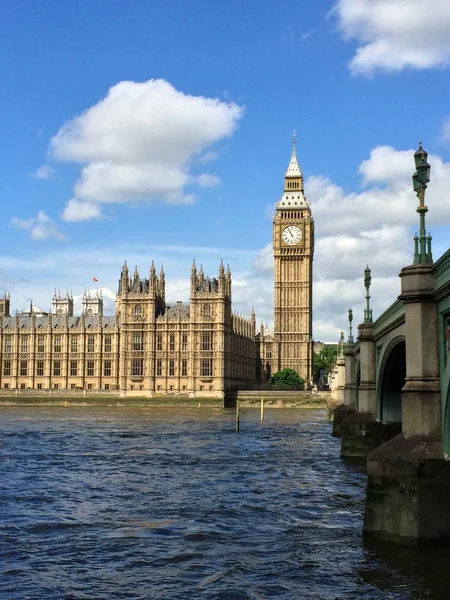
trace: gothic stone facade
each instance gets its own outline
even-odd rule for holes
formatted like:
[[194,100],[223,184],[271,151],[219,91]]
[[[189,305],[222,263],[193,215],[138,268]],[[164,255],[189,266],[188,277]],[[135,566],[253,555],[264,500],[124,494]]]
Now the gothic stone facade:
[[248,319],[232,312],[231,291],[231,272],[220,264],[217,277],[209,278],[193,264],[190,279],[190,304],[167,304],[165,298],[165,275],[163,269],[158,276],[152,263],[148,278],[141,278],[136,268],[131,276],[125,263],[120,276],[114,316],[103,316],[103,300],[100,293],[83,295],[81,316],[73,315],[73,297],[68,293],[63,297],[55,292],[50,313],[34,308],[11,317],[9,294],[0,300],[0,390],[116,390],[119,394],[155,396],[167,394],[223,398],[227,390],[251,387],[255,382],[268,380],[271,374],[286,367],[294,368],[307,382],[312,378],[312,265],[314,241],[314,225],[309,205],[303,193],[303,177],[298,165],[294,138],[291,160],[285,176],[284,194],[277,204],[273,223],[274,281],[274,331],[262,325],[257,332],[254,310]]
[[116,390],[131,395],[184,394],[199,397],[223,397],[225,390],[247,386],[256,379],[255,314],[248,319],[231,313],[231,272],[220,265],[217,279],[205,277],[202,268],[198,272],[193,264],[190,282],[190,305],[186,306],[179,302],[170,306],[165,303],[165,275],[162,269],[158,277],[152,263],[149,279],[141,279],[136,268],[131,278],[125,263],[119,282],[115,316],[103,316],[103,303],[100,293],[93,298],[84,295],[82,316],[73,316],[73,298],[68,294],[64,297],[55,294],[50,315],[32,307],[25,313],[9,316],[9,296],[0,301],[1,322],[0,333],[1,363],[0,385],[1,389],[74,390]]

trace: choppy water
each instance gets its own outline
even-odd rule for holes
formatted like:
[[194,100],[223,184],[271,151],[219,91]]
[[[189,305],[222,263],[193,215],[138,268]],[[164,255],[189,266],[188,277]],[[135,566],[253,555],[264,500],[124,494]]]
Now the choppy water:
[[241,411],[241,433],[235,434],[233,411],[193,409],[39,408],[0,408],[0,599],[182,599],[233,600],[304,599],[448,599],[448,558],[389,546],[363,545],[361,534],[365,479],[362,468],[339,460],[339,441],[330,436],[330,426],[323,411],[289,410],[267,410],[265,423],[259,424],[257,410]]

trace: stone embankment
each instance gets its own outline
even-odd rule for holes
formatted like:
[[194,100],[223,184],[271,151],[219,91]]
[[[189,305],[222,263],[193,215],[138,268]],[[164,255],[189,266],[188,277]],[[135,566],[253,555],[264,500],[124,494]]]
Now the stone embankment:
[[308,408],[329,409],[331,399],[329,392],[277,391],[238,391],[228,395],[226,399],[215,397],[193,397],[186,395],[156,395],[150,397],[136,394],[130,395],[120,394],[116,391],[72,390],[0,390],[0,405],[39,406],[142,406],[179,407],[211,407],[218,408],[235,406],[237,399],[242,407],[256,408],[260,406],[262,398],[266,408]]
[[319,392],[315,393],[308,391],[247,391],[243,390],[237,392],[236,398],[242,407],[259,407],[263,398],[265,408],[316,408],[327,409],[330,398],[330,392]]

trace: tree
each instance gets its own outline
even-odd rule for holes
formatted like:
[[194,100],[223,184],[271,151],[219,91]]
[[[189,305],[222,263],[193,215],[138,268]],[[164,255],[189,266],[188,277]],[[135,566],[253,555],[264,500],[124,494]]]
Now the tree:
[[294,369],[286,368],[274,374],[271,378],[271,385],[278,387],[286,388],[303,387],[305,382]]
[[338,356],[339,348],[338,344],[326,344],[318,353],[314,353],[313,360],[313,380],[318,384],[320,376],[320,371],[324,370],[327,374],[331,372]]

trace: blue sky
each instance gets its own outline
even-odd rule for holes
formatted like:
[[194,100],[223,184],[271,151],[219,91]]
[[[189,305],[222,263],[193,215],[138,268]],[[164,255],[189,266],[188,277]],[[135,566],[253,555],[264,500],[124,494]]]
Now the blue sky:
[[47,0],[37,3],[17,0],[3,7],[0,29],[0,115],[3,145],[0,172],[2,207],[0,263],[0,287],[11,292],[13,309],[23,309],[31,299],[48,309],[54,288],[71,288],[79,296],[96,275],[111,310],[117,281],[124,259],[146,276],[152,259],[165,265],[169,300],[187,299],[190,265],[194,257],[213,276],[221,258],[230,263],[233,275],[235,309],[248,314],[253,303],[258,317],[270,322],[272,315],[271,211],[281,190],[290,155],[292,130],[297,129],[298,154],[316,223],[317,242],[315,264],[315,339],[333,340],[346,325],[346,311],[351,303],[357,321],[364,296],[360,277],[367,261],[372,265],[374,313],[379,314],[399,293],[398,271],[411,261],[416,199],[410,188],[414,151],[420,138],[430,155],[432,178],[427,197],[436,257],[448,247],[450,214],[446,197],[450,179],[450,7],[447,0],[335,0],[316,3],[296,0],[215,3],[208,0],[59,2]]

